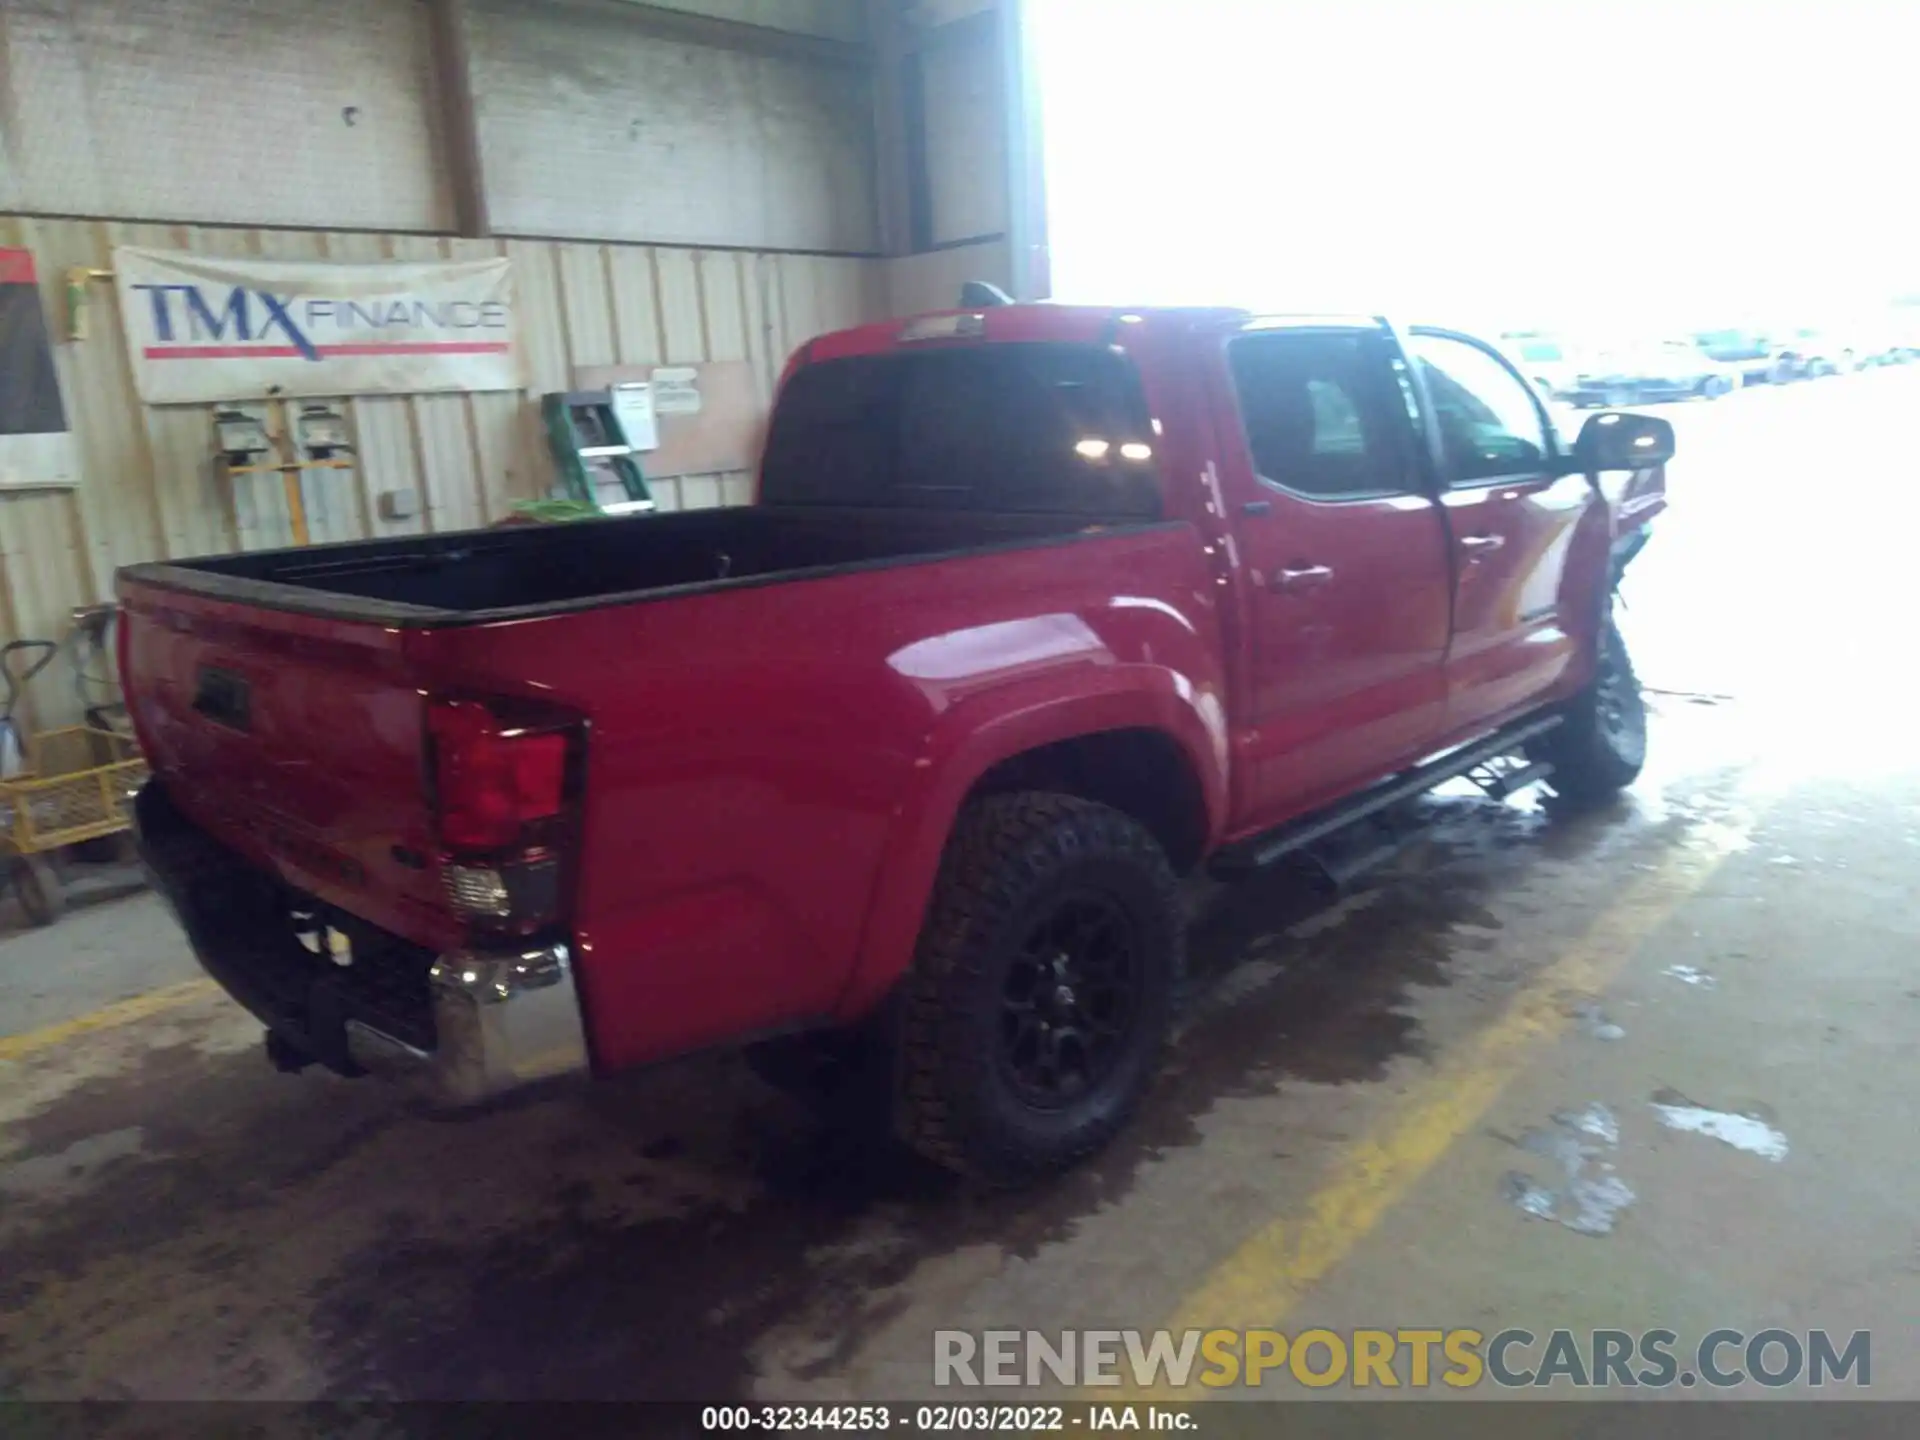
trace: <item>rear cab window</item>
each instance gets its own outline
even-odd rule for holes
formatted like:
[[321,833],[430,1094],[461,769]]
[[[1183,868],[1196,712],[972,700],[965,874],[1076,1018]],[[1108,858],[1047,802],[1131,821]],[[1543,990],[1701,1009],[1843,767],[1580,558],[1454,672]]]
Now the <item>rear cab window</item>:
[[1315,502],[1339,502],[1405,495],[1422,487],[1414,464],[1412,420],[1399,394],[1380,335],[1370,332],[1303,329],[1245,334],[1228,344],[1228,362],[1243,432],[1254,471],[1263,482]]
[[1045,342],[998,342],[839,358],[801,366],[790,376],[775,407],[762,466],[762,505],[976,511],[1083,516],[1090,519],[1148,521],[1162,518],[1154,438],[1136,369],[1121,351],[1095,345]]

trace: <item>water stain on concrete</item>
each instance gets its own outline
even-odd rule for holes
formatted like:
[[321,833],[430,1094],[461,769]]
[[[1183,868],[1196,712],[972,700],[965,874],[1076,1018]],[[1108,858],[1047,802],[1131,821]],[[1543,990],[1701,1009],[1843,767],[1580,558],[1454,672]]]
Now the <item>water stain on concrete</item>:
[[1580,1110],[1555,1112],[1547,1126],[1527,1130],[1513,1142],[1517,1147],[1553,1165],[1558,1172],[1550,1184],[1521,1169],[1509,1172],[1502,1183],[1508,1200],[1530,1218],[1556,1222],[1577,1233],[1596,1237],[1612,1233],[1621,1212],[1637,1199],[1632,1188],[1619,1178],[1612,1163],[1603,1158],[1617,1148],[1620,1133],[1617,1119],[1608,1107],[1595,1101]]
[[1673,1089],[1663,1089],[1652,1096],[1651,1107],[1662,1125],[1677,1132],[1699,1134],[1770,1161],[1785,1161],[1789,1152],[1788,1136],[1771,1123],[1771,1116],[1760,1113],[1760,1107],[1750,1107],[1749,1113],[1719,1110],[1699,1105]]
[[1578,1022],[1581,1033],[1607,1043],[1625,1038],[1626,1032],[1623,1027],[1608,1018],[1602,1009],[1596,1004],[1587,1004],[1576,1007],[1574,1017]]

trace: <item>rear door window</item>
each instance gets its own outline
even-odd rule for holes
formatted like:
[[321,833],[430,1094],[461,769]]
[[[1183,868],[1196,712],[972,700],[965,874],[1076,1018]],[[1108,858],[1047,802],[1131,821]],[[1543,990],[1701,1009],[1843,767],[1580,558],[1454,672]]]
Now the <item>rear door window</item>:
[[1135,370],[1121,353],[1095,346],[1047,343],[1000,343],[956,348],[852,357],[803,366],[787,382],[775,410],[763,464],[761,494],[763,504],[1070,514],[1112,519],[1155,519],[1161,516],[1154,439]]

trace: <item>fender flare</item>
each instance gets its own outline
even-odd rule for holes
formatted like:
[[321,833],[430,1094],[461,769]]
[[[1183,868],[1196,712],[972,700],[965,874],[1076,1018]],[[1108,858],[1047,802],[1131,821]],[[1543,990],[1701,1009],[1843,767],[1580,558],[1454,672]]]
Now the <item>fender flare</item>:
[[915,779],[897,810],[873,887],[854,965],[834,1011],[836,1020],[854,1021],[878,1006],[910,964],[949,835],[970,792],[984,775],[1002,762],[1047,745],[1116,730],[1150,730],[1172,740],[1196,776],[1203,804],[1208,847],[1217,842],[1226,818],[1227,735],[1220,696],[1200,697],[1186,678],[1159,666],[1126,665],[1103,668],[1098,688],[1066,698],[1023,699],[1012,692],[989,692],[948,712],[929,735],[915,766]]

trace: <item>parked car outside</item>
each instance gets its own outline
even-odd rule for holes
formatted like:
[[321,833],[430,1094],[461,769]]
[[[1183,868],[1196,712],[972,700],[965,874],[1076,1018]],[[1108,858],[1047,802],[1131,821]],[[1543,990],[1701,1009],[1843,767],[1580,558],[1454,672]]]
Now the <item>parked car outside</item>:
[[1780,361],[1794,379],[1814,379],[1852,372],[1859,367],[1856,350],[1850,342],[1835,336],[1810,329],[1799,329],[1785,341],[1780,352]]
[[1573,390],[1578,372],[1578,358],[1564,341],[1554,336],[1539,332],[1508,332],[1502,336],[1501,345],[1515,365],[1541,393],[1550,399],[1563,399]]
[[1765,332],[1739,329],[1698,332],[1693,337],[1694,347],[1711,360],[1731,367],[1739,373],[1743,384],[1785,383],[1799,377],[1790,363],[1783,359],[1780,346]]
[[1715,399],[1740,387],[1743,378],[1740,366],[1719,362],[1686,342],[1666,342],[1600,352],[1580,368],[1565,398],[1578,409],[1596,406],[1614,407],[1691,399]]

